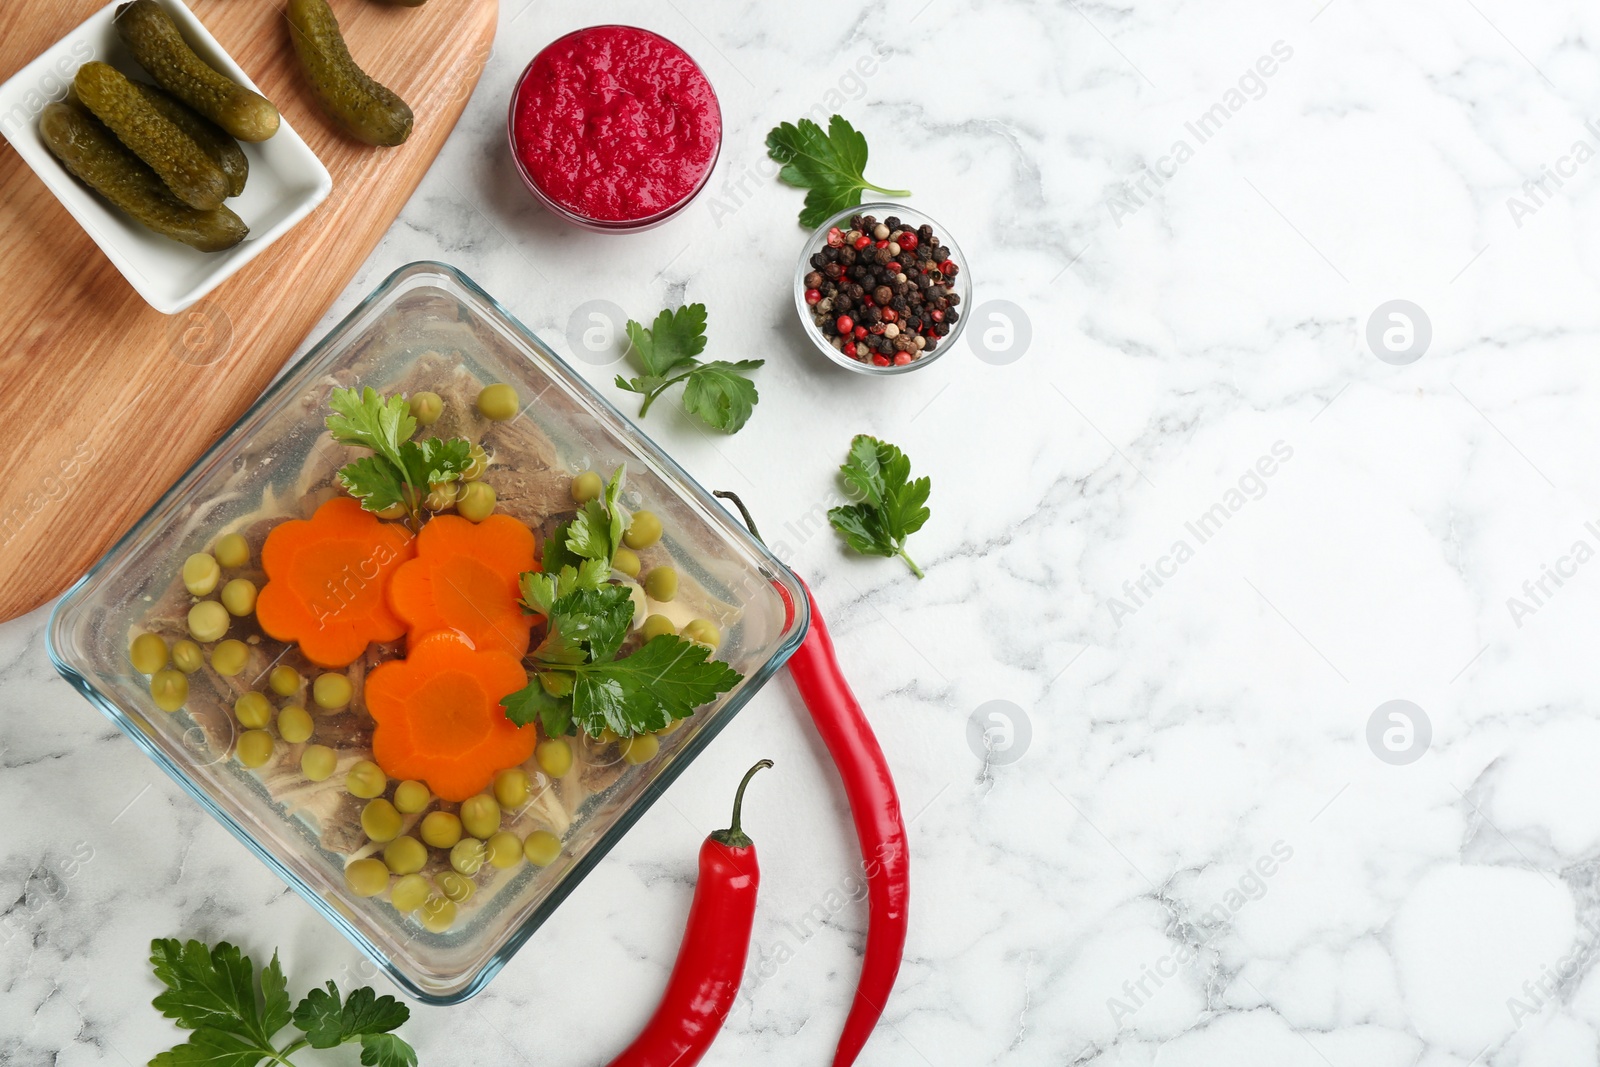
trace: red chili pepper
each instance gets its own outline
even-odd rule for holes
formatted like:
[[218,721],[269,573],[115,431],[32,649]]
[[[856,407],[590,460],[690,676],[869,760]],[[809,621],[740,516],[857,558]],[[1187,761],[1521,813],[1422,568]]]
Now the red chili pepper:
[[741,829],[742,799],[749,781],[759,770],[773,766],[770,760],[761,760],[748,771],[737,789],[730,828],[712,833],[702,845],[699,858],[699,876],[683,942],[662,1001],[639,1037],[612,1062],[609,1067],[691,1067],[699,1062],[712,1043],[735,1002],[747,959],[760,876],[754,843]]
[[[789,671],[842,779],[858,837],[868,889],[869,925],[860,980],[836,1050],[833,1067],[848,1067],[853,1064],[881,1016],[899,970],[906,940],[909,908],[909,846],[898,797],[887,761],[864,713],[845,680],[819,607],[807,584],[797,576],[810,608],[810,629],[788,663]],[[760,536],[744,503],[732,492],[718,491],[714,495],[733,501],[757,540]],[[786,606],[786,629],[794,620],[796,610],[788,590],[781,583],[773,584]]]

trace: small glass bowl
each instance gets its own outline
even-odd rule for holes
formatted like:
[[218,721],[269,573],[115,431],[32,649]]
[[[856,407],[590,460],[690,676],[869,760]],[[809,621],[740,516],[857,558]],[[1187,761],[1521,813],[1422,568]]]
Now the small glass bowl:
[[710,79],[688,53],[669,39],[661,38],[683,51],[712,89],[712,102],[718,116],[718,134],[716,151],[698,182],[679,202],[653,215],[631,220],[603,220],[582,215],[559,203],[543,191],[527,170],[519,153],[516,132],[517,106],[524,84],[541,56],[550,48],[578,34],[598,29],[622,28],[661,37],[651,31],[619,24],[603,24],[575,30],[553,41],[533,57],[518,78],[510,98],[507,113],[507,136],[512,158],[527,189],[553,214],[578,227],[601,233],[635,233],[652,229],[678,215],[695,200],[708,183],[719,161],[723,138],[722,117],[719,100]]
[[[933,363],[950,351],[966,326],[971,299],[971,285],[969,264],[957,243],[948,236],[949,230],[927,214],[900,204],[880,202],[863,204],[846,209],[826,221],[814,231],[802,249],[794,279],[794,298],[802,329],[814,345],[831,361],[854,372],[879,376],[892,376],[912,372]],[[955,279],[954,290],[960,297],[957,322],[932,354],[923,356],[903,365],[875,366],[868,361],[859,361],[834,348],[814,324],[811,307],[805,303],[803,278],[811,271],[810,257],[826,246],[827,233],[833,227],[847,228],[851,216],[871,214],[881,220],[892,213],[915,229],[926,223],[931,227],[960,269]]]

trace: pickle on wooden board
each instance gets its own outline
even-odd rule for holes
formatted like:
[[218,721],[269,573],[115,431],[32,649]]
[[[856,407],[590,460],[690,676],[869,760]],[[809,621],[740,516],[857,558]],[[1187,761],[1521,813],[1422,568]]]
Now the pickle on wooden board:
[[157,110],[120,71],[102,62],[92,61],[79,67],[73,83],[78,98],[127,148],[152,168],[177,198],[197,209],[208,210],[219,207],[228,194],[228,181],[222,170],[186,133]]
[[132,0],[118,8],[113,24],[139,64],[150,73],[159,85],[239,140],[254,142],[266,140],[278,130],[280,113],[269,101],[214,69],[195,53],[157,0]]
[[191,138],[222,171],[228,181],[228,196],[239,196],[247,184],[249,166],[248,159],[237,141],[218,126],[157,86],[144,83],[134,83],[136,88],[159,112]]
[[359,141],[378,146],[396,146],[405,141],[413,128],[413,112],[399,96],[367,75],[352,59],[327,0],[288,0],[286,13],[291,27],[291,37],[303,70],[322,107],[342,130]]
[[241,242],[249,230],[240,218],[225,206],[202,212],[174,198],[158,175],[125,147],[81,105],[59,102],[45,106],[40,119],[40,134],[47,147],[71,173],[115,206],[155,232],[203,251],[221,251]]

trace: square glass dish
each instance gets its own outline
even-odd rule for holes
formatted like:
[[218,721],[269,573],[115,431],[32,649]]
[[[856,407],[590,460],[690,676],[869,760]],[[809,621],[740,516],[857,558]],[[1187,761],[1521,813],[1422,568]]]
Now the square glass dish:
[[[413,996],[431,1003],[456,1003],[480,990],[798,645],[807,627],[806,600],[794,576],[679,467],[468,278],[449,266],[423,262],[400,268],[274,385],[57,604],[48,627],[48,651],[59,672],[213,815]],[[503,870],[486,863],[464,884],[451,876],[447,849],[429,848],[422,876],[455,904],[452,923],[440,933],[424,926],[425,909],[401,914],[386,891],[364,897],[351,892],[343,872],[348,861],[383,853],[362,831],[362,800],[345,791],[348,769],[369,757],[372,722],[363,702],[362,679],[375,663],[404,656],[405,640],[372,646],[343,673],[355,692],[347,709],[321,710],[308,685],[321,670],[260,631],[252,614],[231,619],[227,638],[243,640],[248,665],[230,678],[216,672],[208,645],[178,712],[158,710],[147,678],[129,660],[133,638],[154,631],[172,645],[186,633],[191,596],[179,574],[188,555],[209,552],[223,534],[242,534],[250,549],[249,562],[223,567],[222,579],[265,580],[259,566],[262,538],[281,521],[306,517],[335,494],[334,471],[362,453],[332,441],[323,423],[334,386],[370,386],[384,393],[433,391],[444,399],[444,415],[426,433],[469,436],[493,456],[483,479],[498,491],[498,512],[526,521],[540,538],[572,511],[571,478],[584,470],[627,469],[624,507],[654,511],[664,529],[660,542],[639,551],[646,568],[670,563],[680,576],[676,598],[648,606],[682,626],[693,618],[711,619],[723,636],[713,655],[744,675],[733,689],[659,737],[659,754],[637,765],[622,758],[618,743],[571,737],[572,767],[556,778],[527,760],[528,800],[503,814],[502,827],[521,838],[540,830],[560,838],[560,855],[544,867],[521,861]],[[311,712],[314,732],[308,743],[289,744],[278,733],[268,762],[251,770],[240,761],[235,701],[245,691],[264,693],[274,710],[300,704]],[[513,384],[524,410],[508,422],[491,422],[478,415],[473,402],[484,384]],[[337,770],[323,781],[309,781],[300,764],[307,744],[326,744],[337,753]],[[272,666],[294,666],[306,681],[284,696],[268,683]],[[426,811],[402,816],[409,836],[427,811],[458,808],[430,797]],[[780,586],[798,610],[789,620]]]

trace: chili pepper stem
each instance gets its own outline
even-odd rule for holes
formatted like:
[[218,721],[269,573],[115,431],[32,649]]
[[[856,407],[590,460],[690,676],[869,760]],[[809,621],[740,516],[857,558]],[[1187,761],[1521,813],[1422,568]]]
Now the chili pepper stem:
[[740,497],[735,492],[718,490],[713,492],[713,496],[731,501],[735,504],[751,534],[759,542],[764,543],[752,516]]
[[710,837],[731,848],[750,848],[751,840],[741,829],[742,802],[747,786],[756,773],[763,769],[770,768],[775,764],[769,759],[763,759],[750,768],[743,777],[736,793],[730,828],[712,833]]

